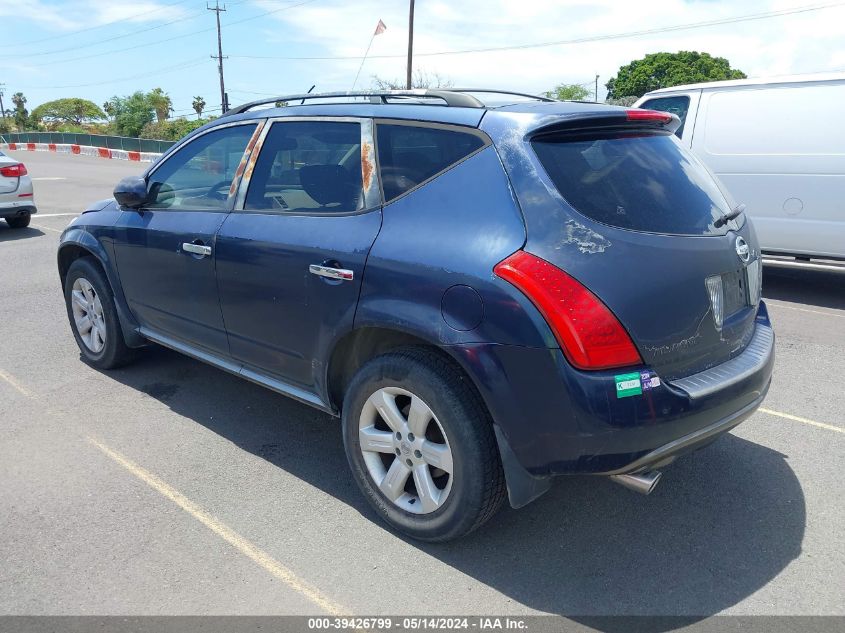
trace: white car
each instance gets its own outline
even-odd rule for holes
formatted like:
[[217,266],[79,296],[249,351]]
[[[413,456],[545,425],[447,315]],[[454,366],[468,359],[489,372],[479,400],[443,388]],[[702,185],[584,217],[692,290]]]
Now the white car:
[[4,219],[11,228],[23,228],[29,225],[31,215],[37,212],[34,201],[33,183],[24,164],[0,152],[0,218]]
[[738,204],[745,204],[748,215],[752,217],[763,251],[800,257],[845,258],[845,95],[845,73],[716,82],[672,87],[647,93],[635,105],[643,108],[670,112],[679,116],[683,124],[675,133],[718,177]]

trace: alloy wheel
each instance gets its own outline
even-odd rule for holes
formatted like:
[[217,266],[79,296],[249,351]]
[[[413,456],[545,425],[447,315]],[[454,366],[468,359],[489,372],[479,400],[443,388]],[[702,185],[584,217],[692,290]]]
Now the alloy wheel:
[[368,471],[374,482],[389,500],[402,509],[415,514],[429,514],[441,508],[448,497],[452,487],[453,465],[452,452],[445,432],[431,409],[421,398],[406,390],[396,387],[384,387],[370,396],[363,407],[359,422],[359,445]]
[[84,344],[92,353],[97,354],[101,352],[105,345],[107,335],[102,303],[99,296],[90,282],[83,277],[79,277],[74,282],[71,293],[71,304],[75,327]]

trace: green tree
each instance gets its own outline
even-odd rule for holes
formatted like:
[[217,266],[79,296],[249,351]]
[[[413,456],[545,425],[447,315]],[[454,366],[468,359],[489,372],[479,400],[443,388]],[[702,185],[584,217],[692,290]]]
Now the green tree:
[[213,119],[213,117],[206,119],[189,120],[183,117],[177,119],[162,121],[153,121],[145,125],[140,133],[140,138],[174,141],[179,139]]
[[147,94],[137,91],[131,95],[123,97],[116,96],[109,100],[110,109],[113,113],[113,127],[116,134],[123,136],[138,137],[145,125],[153,121],[155,117],[154,108]]
[[106,101],[103,105],[102,108],[108,117],[113,117],[115,114],[114,104],[110,101]]
[[684,84],[747,78],[744,73],[731,67],[727,59],[693,51],[680,51],[676,53],[661,52],[646,55],[643,59],[636,60],[620,68],[616,76],[610,79],[606,84],[609,100],[629,96],[639,97],[652,90]]
[[14,117],[14,121],[18,131],[23,131],[27,128],[29,121],[29,114],[25,106],[27,99],[21,92],[17,92],[12,97],[12,101],[15,106]]
[[173,110],[171,98],[160,88],[156,88],[147,94],[147,97],[156,114],[157,120],[160,122],[167,120]]
[[97,105],[90,101],[78,98],[63,98],[42,104],[35,108],[30,115],[31,121],[38,122],[74,123],[78,125],[87,121],[100,120],[105,118],[105,113]]
[[192,106],[197,115],[197,119],[200,119],[203,111],[206,105],[205,100],[200,96],[195,96],[192,103]]
[[546,97],[564,101],[580,101],[585,99],[591,95],[591,91],[582,85],[576,84],[558,84],[554,89],[543,93]]

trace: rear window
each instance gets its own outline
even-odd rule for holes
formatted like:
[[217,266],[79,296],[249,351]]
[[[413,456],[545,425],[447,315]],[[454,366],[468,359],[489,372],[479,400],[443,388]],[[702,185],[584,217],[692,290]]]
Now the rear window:
[[534,150],[557,189],[570,205],[587,217],[612,226],[646,232],[692,235],[724,234],[727,228],[714,228],[714,222],[731,210],[708,170],[670,135],[615,134],[599,135],[593,133],[589,137],[569,135],[557,137],[543,137],[532,142]]

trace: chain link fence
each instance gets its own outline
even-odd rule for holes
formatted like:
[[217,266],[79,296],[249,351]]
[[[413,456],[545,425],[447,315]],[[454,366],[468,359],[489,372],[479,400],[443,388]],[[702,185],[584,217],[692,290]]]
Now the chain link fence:
[[162,153],[175,144],[175,141],[170,141],[101,135],[53,132],[25,132],[2,134],[5,143],[30,143],[69,144],[98,147],[119,150],[158,153]]

